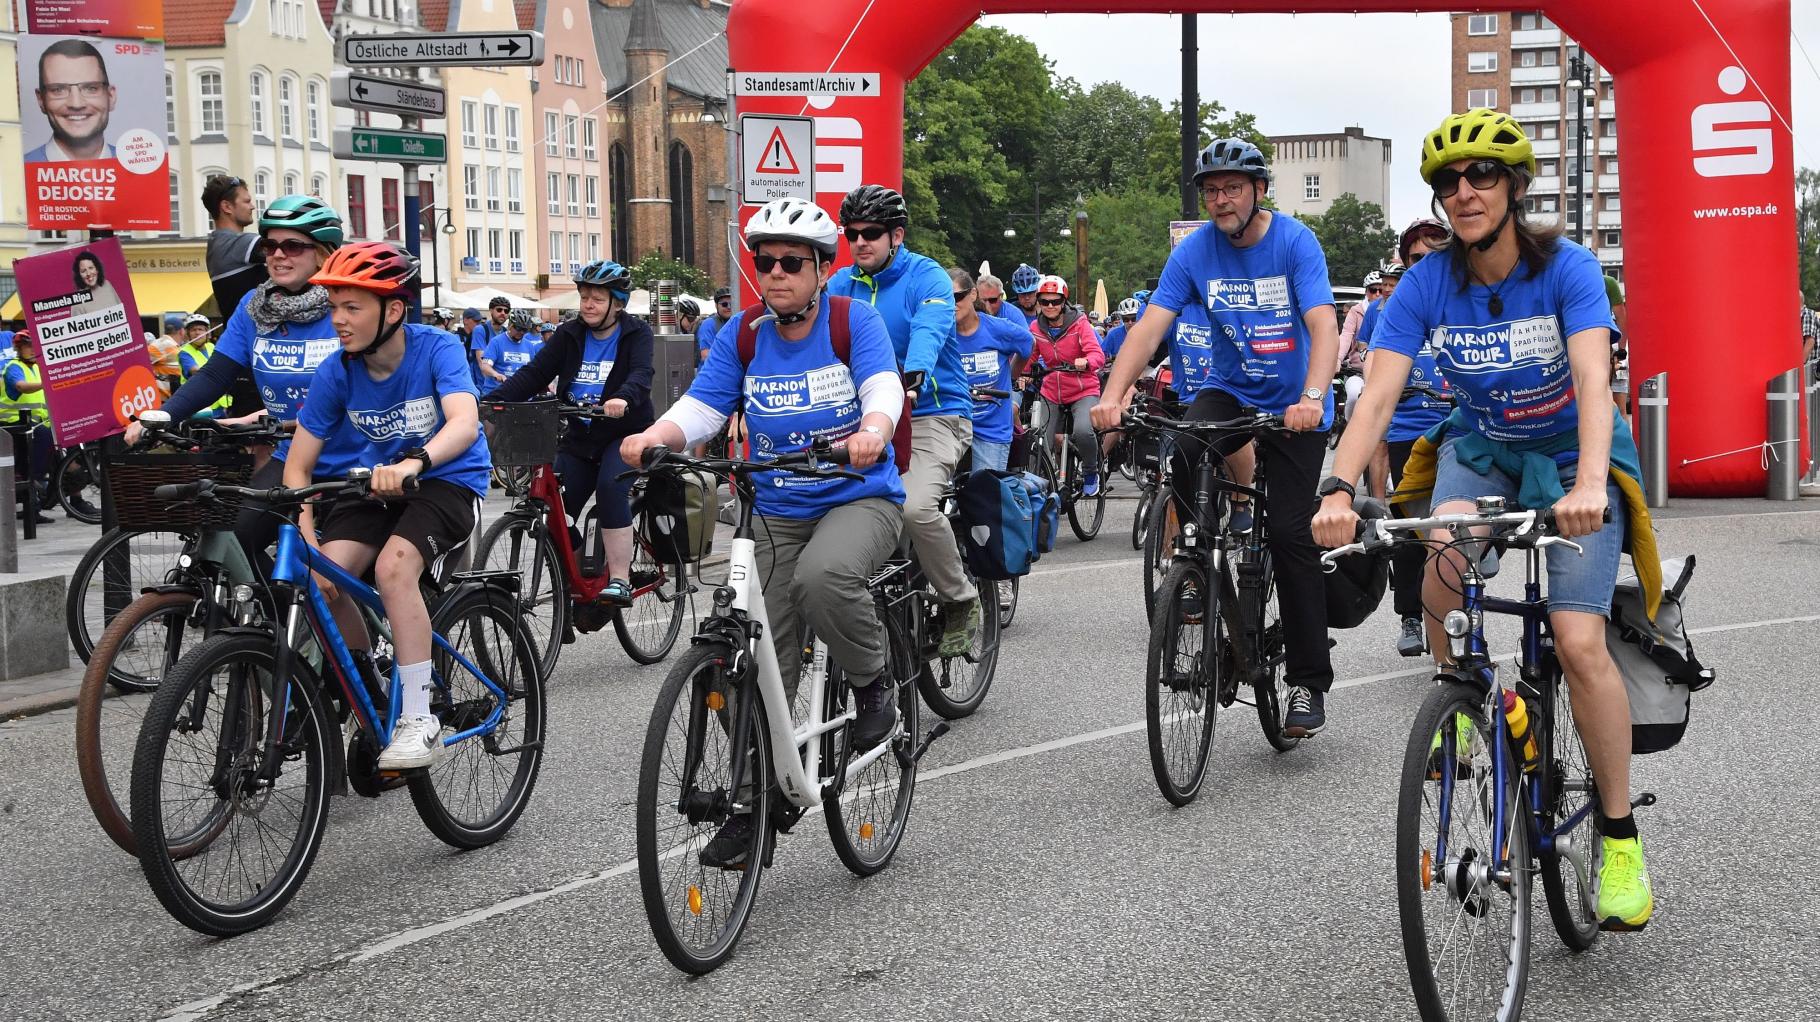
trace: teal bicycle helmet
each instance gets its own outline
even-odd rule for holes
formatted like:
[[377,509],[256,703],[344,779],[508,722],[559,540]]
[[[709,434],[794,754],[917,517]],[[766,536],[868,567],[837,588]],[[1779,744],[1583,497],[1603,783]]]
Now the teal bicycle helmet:
[[260,215],[257,226],[262,238],[270,229],[283,228],[297,231],[332,249],[339,247],[345,240],[342,219],[333,208],[314,196],[294,194],[280,197],[270,204]]

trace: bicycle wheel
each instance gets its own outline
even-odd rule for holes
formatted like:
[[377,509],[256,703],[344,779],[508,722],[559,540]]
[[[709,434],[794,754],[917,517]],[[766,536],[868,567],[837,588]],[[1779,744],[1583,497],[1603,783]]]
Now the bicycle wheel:
[[[187,533],[114,529],[103,534],[80,560],[70,580],[65,606],[66,626],[73,647],[85,664],[89,661],[98,640],[111,620],[146,589],[164,583],[192,540]],[[112,555],[118,555],[125,573],[111,584],[102,562]]]
[[[906,681],[889,680],[899,685],[898,704],[902,729],[885,743],[889,748],[852,777],[836,781],[837,789],[824,804],[827,828],[838,859],[857,876],[871,876],[889,865],[905,834],[915,788],[917,764],[909,759],[920,736],[920,711],[916,693]],[[850,728],[844,727],[823,736],[823,775],[843,778],[852,754],[846,743]],[[823,720],[832,720],[845,713],[851,694],[843,673],[832,670],[824,697]],[[891,644],[902,647],[908,644],[895,626],[887,626]],[[891,659],[896,662],[902,654],[894,653]]]
[[1071,528],[1079,541],[1086,542],[1093,540],[1097,535],[1104,521],[1107,498],[1105,482],[1103,478],[1098,491],[1093,497],[1078,493],[1068,508],[1068,516]]
[[1148,485],[1142,485],[1140,490],[1131,525],[1130,539],[1134,551],[1142,551],[1144,543],[1151,505],[1155,498],[1156,490]]
[[128,810],[130,774],[136,744],[151,698],[150,694],[188,650],[203,640],[202,630],[189,622],[198,598],[190,593],[150,593],[134,601],[109,625],[97,644],[83,679],[76,705],[75,739],[78,770],[85,796],[99,824],[114,843],[129,854],[138,854]]
[[1209,586],[1204,564],[1184,556],[1171,565],[1157,599],[1146,660],[1146,723],[1151,765],[1160,791],[1171,804],[1184,807],[1196,798],[1204,777],[1216,726],[1221,660],[1210,652],[1219,649],[1223,629],[1218,591]]
[[476,566],[483,570],[510,570],[520,573],[520,600],[533,647],[537,654],[541,677],[550,681],[560,655],[565,634],[569,626],[569,605],[568,582],[549,536],[532,518],[522,515],[508,515],[496,521],[485,532],[476,555]]
[[101,473],[98,456],[93,447],[85,445],[70,453],[57,467],[53,482],[53,491],[59,504],[70,517],[87,524],[95,525],[101,523]]
[[627,655],[639,664],[657,664],[670,653],[682,629],[685,615],[691,601],[683,590],[681,572],[676,566],[661,564],[644,541],[634,539],[630,569],[631,583],[636,594],[631,607],[621,608],[615,613],[613,621],[618,638]]
[[1009,627],[1015,615],[1019,598],[1020,578],[1016,577],[998,582],[999,626],[1001,633]]
[[1172,557],[1175,539],[1180,530],[1179,511],[1174,500],[1165,492],[1159,492],[1157,498],[1150,503],[1150,521],[1146,528],[1144,566],[1144,593],[1146,619],[1155,620],[1157,594],[1161,588]]
[[[1470,684],[1454,682],[1433,689],[1418,712],[1403,762],[1399,796],[1396,874],[1402,941],[1413,991],[1423,1022],[1473,1019],[1517,1022],[1526,990],[1529,955],[1532,860],[1522,775],[1505,754],[1503,791],[1497,790],[1492,763],[1494,746],[1485,711],[1485,698]],[[1501,813],[1506,862],[1495,860],[1494,821]]]
[[[440,758],[426,769],[407,773],[410,796],[423,823],[435,836],[453,847],[470,850],[496,842],[512,827],[527,805],[541,765],[545,727],[544,689],[529,631],[508,594],[480,588],[457,596],[435,612],[432,628],[448,642],[448,649],[438,645],[432,656],[433,684],[430,703],[447,737],[484,727],[495,712],[502,714],[493,729],[446,745]],[[456,657],[474,665],[508,695],[505,703]]]
[[[967,579],[974,584],[981,603],[981,623],[973,644],[965,654],[957,657],[935,656],[922,664],[917,677],[917,686],[930,708],[941,717],[951,720],[969,716],[981,705],[994,679],[999,653],[1000,616],[997,584],[975,580],[969,570]],[[927,634],[939,636],[942,629],[942,610],[932,598],[922,604],[928,617]]]
[[1253,645],[1256,664],[1251,664],[1254,700],[1261,728],[1269,744],[1279,752],[1289,751],[1299,746],[1303,738],[1287,736],[1284,729],[1284,717],[1288,703],[1290,687],[1285,676],[1286,648],[1278,601],[1274,591],[1274,567],[1268,547],[1261,544],[1247,555],[1258,557],[1261,562],[1259,586],[1240,593],[1239,599],[1256,600],[1253,611],[1260,626]]
[[[738,684],[730,673],[733,651],[722,643],[691,646],[674,665],[656,698],[643,747],[637,802],[637,850],[641,895],[649,924],[660,948],[675,967],[698,976],[714,969],[731,955],[751,913],[767,855],[772,788],[762,706],[755,697],[743,713],[733,697]],[[749,815],[742,865],[733,869],[700,862],[708,844],[736,812]],[[748,765],[737,785],[733,775],[733,728],[743,723],[741,744],[747,751]]]
[[300,664],[289,688],[290,706],[280,744],[280,773],[269,782],[258,777],[274,671],[274,638],[270,633],[229,632],[211,637],[183,658],[154,696],[139,736],[131,782],[131,816],[140,862],[155,895],[176,920],[210,936],[232,936],[258,928],[273,918],[298,891],[319,849],[328,814],[329,735],[339,735],[322,707],[320,691]]
[[1587,950],[1600,939],[1596,879],[1602,866],[1602,841],[1598,830],[1599,800],[1584,746],[1575,725],[1566,692],[1557,675],[1547,769],[1542,786],[1544,803],[1538,813],[1541,831],[1552,834],[1562,823],[1584,810],[1586,816],[1571,830],[1555,837],[1552,850],[1540,852],[1542,886],[1551,922],[1563,943],[1573,951]]

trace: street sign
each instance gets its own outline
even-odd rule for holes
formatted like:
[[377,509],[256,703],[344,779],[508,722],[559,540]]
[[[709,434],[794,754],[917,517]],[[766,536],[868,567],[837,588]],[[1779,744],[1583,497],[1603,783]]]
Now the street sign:
[[426,118],[441,118],[446,112],[445,92],[442,88],[335,69],[331,79],[331,102],[333,106],[359,110],[379,111]]
[[794,197],[814,202],[814,121],[809,117],[745,114],[740,116],[742,164],[742,201],[747,205],[760,205],[779,198]]
[[339,159],[391,162],[415,164],[442,164],[447,162],[447,144],[444,136],[427,133],[365,127],[335,129],[333,153]]
[[880,75],[876,73],[816,72],[737,72],[735,89],[738,96],[804,96],[875,97],[880,96]]
[[544,60],[544,39],[542,33],[532,31],[501,30],[472,32],[348,35],[341,40],[338,63],[351,67],[541,65]]

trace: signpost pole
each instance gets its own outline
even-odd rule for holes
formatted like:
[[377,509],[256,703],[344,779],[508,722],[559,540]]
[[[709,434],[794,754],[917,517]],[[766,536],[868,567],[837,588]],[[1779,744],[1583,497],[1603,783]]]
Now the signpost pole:
[[[421,262],[421,203],[418,166],[409,162],[402,164],[402,188],[404,192],[404,214],[403,235],[406,249]],[[414,288],[408,293],[409,313],[408,322],[421,322],[421,288]],[[421,130],[421,119],[414,117],[402,117],[402,130],[409,131]],[[421,283],[421,268],[418,276]]]
[[740,218],[743,207],[740,166],[740,140],[735,103],[734,69],[727,68],[727,101],[724,120],[726,157],[727,186],[729,191],[726,233],[729,250],[729,278],[726,285],[731,289],[731,310],[742,310],[744,246],[740,233]]

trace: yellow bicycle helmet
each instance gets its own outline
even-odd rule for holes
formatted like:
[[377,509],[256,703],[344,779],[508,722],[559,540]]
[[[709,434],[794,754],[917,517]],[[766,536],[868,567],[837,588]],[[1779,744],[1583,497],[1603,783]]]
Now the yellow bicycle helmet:
[[1523,165],[1533,177],[1538,171],[1532,145],[1516,121],[1506,114],[1486,108],[1477,108],[1447,116],[1438,127],[1424,138],[1420,171],[1423,180],[1428,183],[1436,171],[1452,162],[1463,159],[1490,158],[1512,166]]

